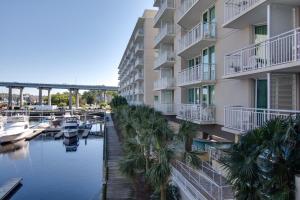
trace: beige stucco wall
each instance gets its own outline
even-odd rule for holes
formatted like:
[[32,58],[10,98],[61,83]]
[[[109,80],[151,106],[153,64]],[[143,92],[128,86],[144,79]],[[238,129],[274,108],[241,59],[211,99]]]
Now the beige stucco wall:
[[145,20],[144,25],[144,102],[146,105],[153,106],[155,93],[153,90],[153,86],[154,80],[158,79],[158,74],[157,72],[153,70],[155,57],[154,43],[154,39],[158,32],[158,30],[154,28],[153,27],[153,19],[156,14],[156,11],[152,10],[145,10],[144,16]]

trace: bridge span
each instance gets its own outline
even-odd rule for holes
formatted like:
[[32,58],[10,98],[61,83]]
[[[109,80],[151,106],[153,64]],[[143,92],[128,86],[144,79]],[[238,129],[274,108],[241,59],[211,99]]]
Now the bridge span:
[[20,93],[20,97],[19,106],[22,107],[23,105],[23,89],[26,88],[37,88],[39,91],[39,103],[41,106],[43,102],[42,91],[47,89],[48,93],[48,105],[51,105],[51,90],[54,89],[65,89],[69,90],[69,109],[72,109],[72,99],[73,93],[75,93],[76,99],[76,108],[79,108],[79,90],[90,90],[103,91],[104,95],[104,99],[106,99],[106,91],[118,91],[119,87],[100,85],[86,85],[64,84],[57,84],[37,83],[33,83],[11,82],[0,82],[0,86],[9,88],[8,89],[8,106],[10,109],[13,105],[12,104],[12,90],[15,89],[19,89]]

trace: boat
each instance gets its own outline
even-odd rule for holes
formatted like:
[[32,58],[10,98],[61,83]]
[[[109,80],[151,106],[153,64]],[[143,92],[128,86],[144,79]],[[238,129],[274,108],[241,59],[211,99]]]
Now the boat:
[[77,137],[74,137],[70,138],[64,138],[63,144],[65,145],[66,151],[67,152],[73,152],[77,151],[77,147],[79,146],[79,138]]
[[79,121],[77,117],[75,116],[71,116],[70,114],[66,114],[64,117],[63,122],[63,131],[64,137],[69,138],[78,136]]
[[6,118],[6,120],[1,127],[2,127],[0,130],[0,142],[1,144],[6,143],[18,141],[24,139],[25,139],[26,135],[31,134],[33,131],[33,129],[30,129],[29,122],[29,116],[23,115],[16,115],[14,116],[10,116]]

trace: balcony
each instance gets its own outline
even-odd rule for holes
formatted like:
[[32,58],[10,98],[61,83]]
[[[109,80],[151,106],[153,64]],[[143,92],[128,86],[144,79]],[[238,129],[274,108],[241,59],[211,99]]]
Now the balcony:
[[175,78],[171,77],[166,77],[162,78],[158,80],[157,79],[154,83],[154,90],[159,90],[174,89],[176,85],[176,83]]
[[135,36],[135,41],[141,41],[143,39],[144,35],[144,31],[141,27],[140,29],[137,29]]
[[182,57],[189,58],[196,56],[200,53],[204,47],[210,46],[215,42],[216,36],[216,24],[214,23],[200,23],[184,35],[183,35],[179,41],[179,53],[178,55]]
[[135,68],[140,67],[142,67],[144,64],[144,59],[142,58],[137,58],[135,61]]
[[173,43],[174,41],[175,33],[175,29],[173,24],[166,24],[160,28],[160,32],[158,34],[155,38],[155,48],[158,48],[158,45],[161,43]]
[[224,108],[224,130],[236,133],[243,134],[247,132],[256,128],[262,127],[267,121],[280,117],[280,118],[295,117],[300,115],[300,111],[292,110],[267,109],[249,108],[238,106],[230,106]]
[[161,0],[154,0],[154,2],[153,6],[155,7],[159,7]]
[[174,65],[175,61],[175,53],[170,51],[167,51],[159,53],[159,55],[156,59],[154,65],[154,70],[156,70],[162,67],[169,67],[173,65]]
[[213,0],[183,0],[179,8],[179,17],[177,23],[182,27],[186,29],[190,29],[198,23],[201,18],[201,13],[202,13],[211,6],[214,2]]
[[137,95],[144,94],[144,89],[142,88],[135,88],[134,93]]
[[172,19],[174,14],[175,8],[175,4],[174,0],[165,0],[160,6],[158,11],[155,17],[154,18],[154,26],[155,28],[159,28],[159,23],[160,19],[165,18],[167,18]]
[[215,122],[216,109],[215,106],[206,106],[194,104],[180,104],[178,109],[177,110],[177,118],[184,120],[186,120],[199,124],[214,124]]
[[138,55],[142,55],[144,50],[144,46],[143,43],[138,43],[135,48],[135,54]]
[[231,78],[249,75],[257,73],[285,70],[289,69],[292,70],[297,66],[300,66],[300,28],[298,28],[293,30],[271,38],[267,40],[260,43],[249,46],[229,54],[225,56],[224,65],[224,72],[225,78]]
[[140,72],[136,73],[136,74],[134,78],[135,82],[136,81],[144,80],[144,74]]
[[215,76],[215,64],[200,64],[200,65],[192,67],[189,67],[182,71],[178,73],[178,78],[177,80],[178,86],[182,86],[198,84],[203,83],[205,84],[214,83],[216,79]]
[[228,28],[236,28],[241,29],[245,27],[250,24],[255,24],[259,23],[263,19],[267,19],[267,0],[225,0],[224,3],[224,22],[223,27]]
[[222,176],[220,172],[214,169],[207,163],[202,161],[198,169],[193,168],[184,163],[179,161],[175,161],[172,165],[172,179],[186,195],[188,199],[200,200],[204,199],[209,200],[219,200],[234,199],[234,195],[232,186],[227,184],[226,179]]
[[161,112],[165,115],[175,115],[176,111],[175,113],[175,105],[171,103],[159,103],[155,102],[154,105],[154,109],[157,111]]

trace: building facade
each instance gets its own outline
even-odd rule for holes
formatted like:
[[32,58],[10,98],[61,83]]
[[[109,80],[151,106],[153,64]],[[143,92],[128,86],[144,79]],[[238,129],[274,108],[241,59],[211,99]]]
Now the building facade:
[[130,104],[135,105],[139,105],[143,104],[153,106],[155,94],[153,88],[153,82],[157,77],[157,73],[153,70],[155,54],[154,45],[154,38],[157,33],[157,29],[153,28],[154,17],[156,14],[156,10],[145,10],[143,16],[139,18],[129,41],[119,66],[119,83],[120,91],[121,95],[125,97]]

